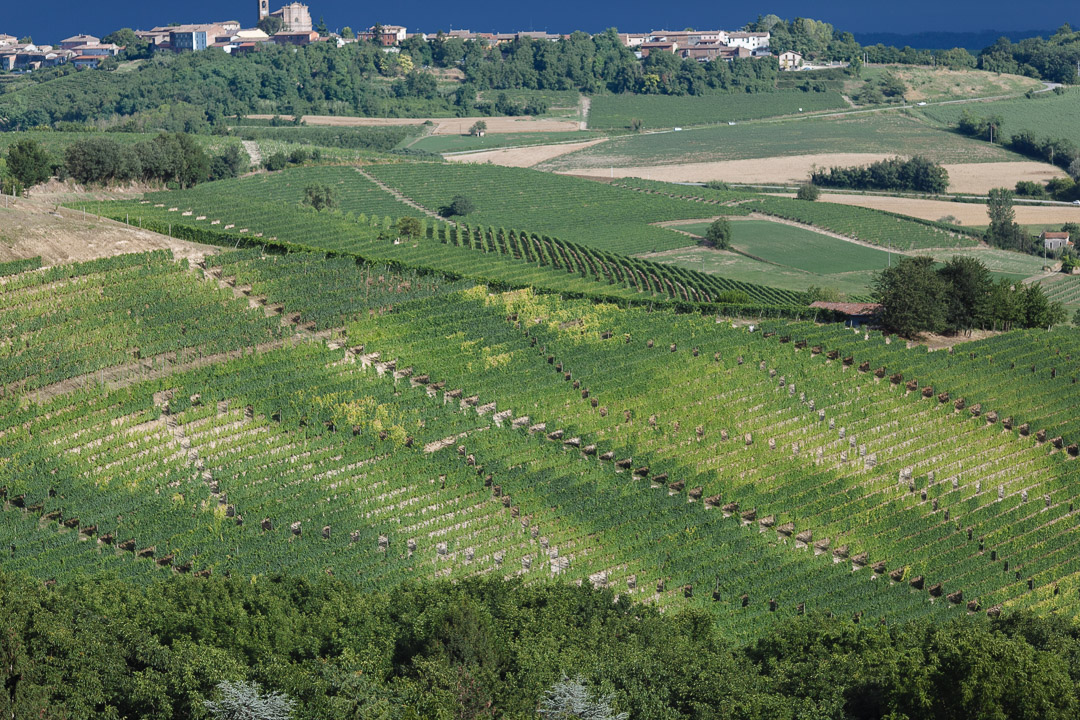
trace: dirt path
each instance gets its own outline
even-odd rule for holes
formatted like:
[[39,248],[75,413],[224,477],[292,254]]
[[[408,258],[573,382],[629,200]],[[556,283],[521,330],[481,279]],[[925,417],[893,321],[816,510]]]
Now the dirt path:
[[385,184],[376,178],[360,168],[354,168],[357,172],[375,184],[397,200],[413,208],[422,212],[430,217],[450,224],[456,226],[456,223],[452,222],[433,211],[423,206]]
[[[883,247],[811,225],[767,214],[753,212],[748,215],[742,216],[716,216],[709,218],[667,221],[652,223],[652,225],[672,230],[691,237],[699,237],[690,233],[679,230],[677,226],[698,224],[715,220],[721,217],[726,217],[731,222],[735,222],[751,220],[761,220],[790,226],[834,238],[853,244],[881,251],[887,251]],[[643,254],[635,256],[643,258],[663,256],[665,252]],[[894,249],[890,252],[900,255],[908,255],[912,253]]]
[[242,145],[250,158],[251,165],[255,168],[261,167],[262,161],[262,157],[258,145],[256,141],[242,141]]
[[579,130],[583,131],[587,130],[588,124],[588,118],[591,107],[591,98],[583,94],[580,97],[579,107],[580,119],[579,126]]

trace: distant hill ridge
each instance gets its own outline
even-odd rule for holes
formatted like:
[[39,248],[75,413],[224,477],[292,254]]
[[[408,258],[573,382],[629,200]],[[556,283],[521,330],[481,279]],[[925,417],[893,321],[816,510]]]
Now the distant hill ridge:
[[879,44],[901,48],[907,46],[917,49],[949,49],[957,47],[965,48],[975,54],[997,41],[1001,37],[1007,37],[1013,42],[1032,37],[1041,36],[1045,38],[1053,35],[1056,30],[1035,30],[1017,31],[983,30],[985,31],[963,32],[931,31],[910,34],[888,33],[854,33],[857,42],[864,46]]

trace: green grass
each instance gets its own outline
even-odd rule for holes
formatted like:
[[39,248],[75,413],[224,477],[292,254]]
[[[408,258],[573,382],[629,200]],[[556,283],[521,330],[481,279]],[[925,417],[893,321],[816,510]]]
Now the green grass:
[[[741,220],[731,223],[733,240],[731,245],[735,250],[774,264],[821,274],[828,274],[867,270],[879,270],[889,263],[888,253],[792,226],[764,220]],[[709,224],[698,225],[678,228],[703,235]]]
[[604,137],[604,133],[590,132],[549,132],[547,133],[522,133],[488,134],[483,137],[456,135],[432,135],[412,141],[408,140],[401,144],[412,149],[438,153],[493,149],[508,147],[541,145],[566,142],[579,142]]
[[588,121],[590,129],[618,129],[629,128],[633,119],[641,120],[645,129],[666,128],[678,126],[707,125],[841,108],[848,106],[838,92],[823,92],[782,91],[773,93],[741,94],[715,94],[694,96],[621,95],[601,95],[593,98]]
[[679,132],[630,135],[559,157],[540,165],[540,169],[570,171],[581,168],[620,166],[663,165],[827,153],[874,153],[890,155],[922,155],[936,162],[945,163],[1023,160],[1020,156],[995,146],[935,128],[897,111],[871,113],[834,117],[743,123],[737,125],[689,129]]
[[1025,129],[1041,137],[1064,138],[1080,145],[1080,125],[1073,120],[1080,115],[1080,89],[1070,88],[1065,94],[1041,93],[1030,99],[1021,98],[968,105],[956,105],[922,108],[915,111],[931,121],[949,127],[954,127],[965,109],[977,116],[1000,115],[1004,121],[999,133],[1003,136],[1011,136]]

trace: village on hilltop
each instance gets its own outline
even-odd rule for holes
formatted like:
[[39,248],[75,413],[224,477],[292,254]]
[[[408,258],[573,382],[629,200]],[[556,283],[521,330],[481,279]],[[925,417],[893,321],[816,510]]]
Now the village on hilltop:
[[[376,24],[364,30],[331,32],[323,26],[315,28],[307,5],[295,1],[271,13],[268,0],[258,0],[257,24],[246,29],[240,21],[233,20],[204,23],[163,25],[133,32],[136,38],[147,43],[150,51],[195,52],[214,48],[236,56],[256,51],[264,44],[301,46],[321,42],[334,43],[338,46],[361,41],[377,42],[387,52],[398,52],[401,44],[412,37],[427,42],[439,38],[454,38],[494,46],[522,39],[556,42],[570,35],[542,31],[494,32],[476,32],[461,29],[435,33],[409,32],[405,26]],[[751,58],[777,58],[781,69],[794,70],[804,67],[802,54],[790,51],[775,56],[770,48],[770,32],[712,31],[676,31],[656,30],[648,33],[619,33],[620,41],[640,58],[661,51],[702,62]],[[52,44],[31,42],[31,38],[0,33],[0,71],[25,72],[67,64],[80,69],[96,69],[108,58],[120,55],[126,48],[88,34],[79,34]]]

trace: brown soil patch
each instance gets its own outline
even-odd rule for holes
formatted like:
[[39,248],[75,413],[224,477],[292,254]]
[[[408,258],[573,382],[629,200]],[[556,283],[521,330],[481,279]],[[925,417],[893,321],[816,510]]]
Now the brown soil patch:
[[[303,121],[309,125],[345,127],[380,127],[421,125],[429,121],[435,125],[432,135],[465,135],[476,121],[483,120],[487,125],[487,133],[494,134],[530,132],[577,132],[580,124],[576,121],[536,118],[528,116],[512,117],[425,118],[375,118],[332,116],[303,116]],[[252,119],[271,119],[271,115],[248,115]],[[284,119],[291,119],[291,116],[280,116]]]
[[862,165],[896,156],[893,154],[853,153],[831,153],[757,159],[750,159],[652,166],[577,169],[573,171],[574,175],[608,178],[632,177],[671,182],[704,182],[715,180],[737,183],[764,184],[797,184],[807,181],[812,170],[816,167]]
[[985,195],[990,189],[1003,187],[1014,188],[1018,181],[1030,181],[1045,183],[1053,178],[1068,177],[1061,169],[1049,164],[1036,162],[998,162],[996,163],[977,163],[950,165],[943,165],[949,174],[950,181],[949,190],[955,193],[967,193]]
[[481,152],[451,155],[444,156],[448,161],[463,163],[488,163],[508,167],[531,167],[559,156],[580,150],[605,141],[601,138],[585,142],[515,148],[497,149]]
[[[878,209],[930,220],[939,220],[948,216],[956,217],[962,225],[976,226],[989,224],[985,203],[968,203],[875,196],[850,195],[823,193],[820,201]],[[1022,225],[1061,224],[1068,222],[1080,222],[1080,206],[1033,206],[1016,204],[1014,208],[1017,222]]]
[[216,247],[183,241],[91,215],[85,215],[77,210],[58,208],[53,204],[31,199],[6,199],[0,200],[0,262],[39,256],[45,265],[52,265],[84,261],[103,257],[161,249],[171,249],[175,257],[197,262],[207,255],[220,252]]

